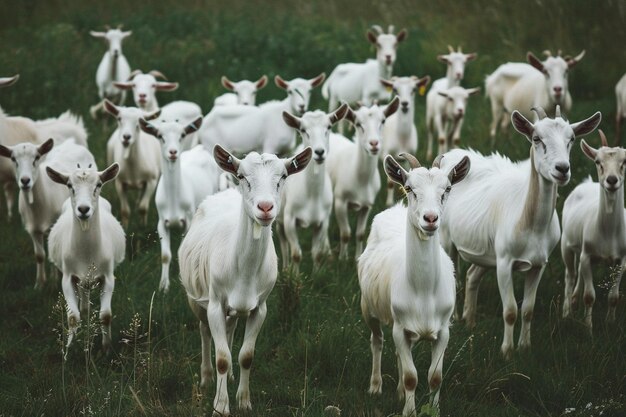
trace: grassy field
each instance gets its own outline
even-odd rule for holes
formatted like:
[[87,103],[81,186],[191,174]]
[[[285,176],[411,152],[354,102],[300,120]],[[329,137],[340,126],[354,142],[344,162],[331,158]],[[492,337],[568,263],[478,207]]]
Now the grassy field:
[[[434,58],[452,43],[480,56],[466,68],[465,87],[483,86],[484,77],[505,61],[522,61],[526,51],[560,50],[573,55],[586,48],[587,54],[569,77],[575,107],[567,117],[576,122],[599,110],[604,114],[601,126],[610,138],[614,138],[615,97],[613,87],[626,68],[626,2],[621,1],[552,0],[521,2],[479,0],[474,2],[393,0],[295,1],[173,1],[146,2],[141,8],[128,1],[85,2],[57,0],[2,2],[0,21],[0,77],[21,73],[20,82],[0,93],[0,104],[7,113],[44,119],[70,109],[86,117],[91,151],[103,168],[105,142],[114,128],[112,120],[90,120],[87,109],[98,100],[94,73],[105,47],[87,32],[122,23],[134,33],[123,46],[132,68],[157,69],[181,85],[178,91],[159,95],[161,104],[178,98],[196,101],[207,113],[214,97],[223,92],[218,77],[257,79],[262,74],[310,78],[345,61],[359,62],[374,54],[363,33],[372,23],[409,28],[409,38],[399,48],[395,74],[443,77],[446,69]],[[127,234],[127,259],[118,269],[113,305],[114,353],[108,357],[102,354],[96,321],[84,319],[80,334],[63,361],[64,308],[59,279],[48,265],[49,281],[43,291],[34,291],[35,264],[30,240],[17,219],[7,223],[3,205],[0,214],[0,403],[0,416],[117,416],[121,415],[184,416],[209,414],[215,389],[199,390],[200,337],[180,283],[174,279],[169,294],[156,293],[160,270],[155,208],[151,209],[148,228],[138,227],[135,217]],[[445,360],[441,416],[626,416],[626,315],[621,302],[615,324],[604,326],[610,277],[605,267],[594,270],[597,293],[593,339],[586,334],[581,318],[565,321],[560,318],[564,266],[556,249],[539,286],[530,352],[517,352],[512,361],[503,361],[499,352],[502,335],[501,303],[493,272],[484,278],[479,297],[477,328],[471,332],[455,321]],[[360,316],[358,282],[354,263],[330,259],[319,273],[310,274],[309,233],[303,235],[305,255],[301,275],[281,274],[268,303],[269,314],[259,337],[251,380],[253,416],[320,416],[329,404],[340,408],[344,416],[391,416],[403,409],[395,397],[397,375],[389,328],[383,356],[384,395],[372,398],[367,393],[370,365],[369,333]],[[490,153],[488,136],[489,106],[484,97],[472,97],[462,135],[463,145]],[[428,403],[426,376],[431,349],[422,343],[413,350],[418,372],[418,409]],[[596,171],[576,145],[572,152],[573,181],[560,192],[559,213],[565,196],[586,176]],[[498,138],[496,149],[515,160],[528,157],[528,143],[521,135],[510,132]],[[419,159],[425,159],[424,98],[418,98],[416,120],[420,136]],[[271,84],[259,94],[259,102],[282,97],[283,92]],[[317,89],[310,108],[327,108]],[[102,192],[118,208],[112,185]],[[330,242],[338,243],[338,231],[333,219]],[[597,133],[588,136],[589,143],[599,145]],[[235,340],[235,353],[242,340],[241,327]],[[516,292],[521,299],[522,280],[516,280]],[[383,210],[382,192],[374,212]],[[236,384],[229,387],[233,407]],[[99,305],[96,293],[91,295],[96,310]]]

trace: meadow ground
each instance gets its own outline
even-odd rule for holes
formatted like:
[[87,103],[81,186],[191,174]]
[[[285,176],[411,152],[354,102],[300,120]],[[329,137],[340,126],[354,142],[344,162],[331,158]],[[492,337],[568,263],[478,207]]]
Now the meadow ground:
[[[480,55],[466,67],[465,87],[483,86],[483,77],[505,61],[522,61],[526,51],[561,50],[573,55],[586,48],[587,54],[570,76],[574,107],[568,119],[578,121],[599,110],[604,117],[601,127],[613,140],[615,108],[613,88],[626,67],[626,4],[622,1],[589,2],[585,0],[516,2],[483,0],[462,4],[452,1],[285,1],[177,2],[169,0],[149,3],[141,8],[125,1],[89,2],[72,1],[1,1],[0,30],[0,76],[22,74],[19,83],[0,94],[0,103],[7,113],[44,119],[70,109],[86,117],[90,148],[103,168],[105,142],[115,126],[110,119],[91,121],[87,109],[98,100],[93,76],[105,46],[87,32],[123,22],[134,34],[124,42],[124,51],[134,69],[157,69],[182,85],[177,92],[160,94],[161,103],[183,98],[197,102],[208,112],[214,96],[223,93],[218,77],[257,79],[261,74],[310,77],[331,71],[339,62],[362,61],[373,53],[363,34],[370,24],[392,24],[409,29],[409,37],[399,48],[395,74],[442,77],[446,68],[434,58],[451,44]],[[199,388],[200,342],[196,323],[177,279],[167,294],[156,292],[160,271],[155,208],[151,209],[148,228],[137,227],[136,217],[127,233],[127,259],[118,269],[113,305],[114,353],[103,356],[96,323],[86,319],[64,362],[62,344],[66,323],[59,279],[48,265],[49,281],[42,291],[33,290],[35,270],[30,240],[17,219],[9,224],[1,211],[0,225],[0,416],[36,416],[201,415],[210,413],[215,386],[203,393]],[[455,321],[445,360],[440,415],[459,416],[626,416],[626,314],[621,301],[615,324],[604,326],[610,274],[603,266],[594,269],[597,291],[593,339],[586,334],[580,313],[574,321],[560,319],[564,269],[557,249],[551,257],[538,291],[530,352],[516,352],[512,361],[503,361],[499,352],[502,334],[501,304],[494,273],[485,276],[479,295],[478,324],[472,333]],[[306,256],[299,276],[282,273],[268,303],[269,313],[257,343],[251,382],[254,416],[320,416],[329,404],[341,408],[343,416],[390,416],[402,409],[394,394],[397,378],[393,345],[388,328],[383,357],[384,395],[373,398],[367,394],[370,368],[369,333],[361,319],[355,263],[329,259],[319,273],[311,274],[309,233],[302,236]],[[471,97],[463,134],[463,145],[490,153],[488,134],[490,111],[486,98]],[[430,348],[420,343],[413,352],[418,371],[418,409],[428,403],[426,374],[430,360]],[[496,149],[515,160],[528,157],[528,143],[521,135],[511,132],[499,136]],[[573,179],[560,193],[558,212],[568,191],[595,170],[576,145],[572,152]],[[417,98],[417,122],[420,139],[418,158],[424,160],[426,137],[424,123],[425,99]],[[272,85],[259,93],[259,102],[282,97],[283,92]],[[314,92],[310,108],[327,108],[318,91]],[[117,199],[111,185],[103,191],[117,209]],[[332,220],[330,242],[338,242],[338,229]],[[588,142],[599,145],[598,134],[588,135]],[[241,325],[235,340],[235,352],[241,344]],[[523,284],[519,278],[515,283],[519,301]],[[373,212],[383,209],[382,194]],[[232,406],[236,385],[229,386]],[[96,289],[91,297],[97,310]]]

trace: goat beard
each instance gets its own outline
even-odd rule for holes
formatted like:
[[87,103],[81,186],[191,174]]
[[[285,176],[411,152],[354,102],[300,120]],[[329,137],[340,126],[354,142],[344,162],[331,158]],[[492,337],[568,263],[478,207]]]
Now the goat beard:
[[32,189],[27,189],[29,190],[22,190],[22,191],[25,195],[25,199],[27,200],[28,204],[32,205],[34,201],[34,197],[32,191]]
[[89,220],[86,220],[78,219],[80,227],[83,232],[88,231],[90,226]]
[[256,240],[260,239],[263,226],[259,224],[255,221],[253,224],[253,238]]
[[125,146],[127,147],[124,147],[123,155],[123,159],[125,159],[125,160],[129,158],[130,150],[130,146]]

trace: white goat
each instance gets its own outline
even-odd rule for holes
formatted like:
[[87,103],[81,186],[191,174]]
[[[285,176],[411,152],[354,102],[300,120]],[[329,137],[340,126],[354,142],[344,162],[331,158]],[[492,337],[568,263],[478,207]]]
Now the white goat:
[[[146,113],[152,113],[159,109],[159,105],[156,96],[156,91],[173,91],[177,89],[180,84],[173,82],[157,81],[157,77],[166,79],[160,71],[152,70],[147,75],[138,70],[134,70],[130,76],[130,81],[124,82],[115,82],[114,85],[119,88],[125,90],[132,90],[135,104]],[[182,124],[187,125],[195,121],[198,117],[202,117],[202,110],[197,104],[187,101],[175,101],[161,107],[161,120],[169,122],[178,122]],[[196,133],[189,134],[183,143],[183,150],[189,150],[198,143]]]
[[230,81],[226,76],[222,76],[221,81],[222,85],[234,93],[226,93],[219,96],[214,100],[214,106],[239,104],[244,105],[255,105],[257,92],[266,86],[268,79],[266,75],[264,75],[257,81],[242,80],[237,82]]
[[[418,136],[416,127],[414,122],[415,112],[415,95],[417,91],[422,92],[430,81],[430,77],[426,76],[421,79],[415,76],[410,77],[394,77],[390,80],[381,79],[381,83],[389,89],[391,89],[393,94],[399,98],[400,102],[399,110],[388,118],[384,124],[383,131],[382,151],[380,154],[382,161],[388,155],[397,155],[402,152],[412,154],[416,153],[418,145]],[[392,181],[388,178],[387,187],[387,206],[393,205],[394,186]]]
[[616,144],[619,144],[621,140],[621,125],[623,120],[626,119],[626,74],[624,74],[617,84],[615,88],[617,105],[616,118]]
[[613,280],[608,298],[609,305],[606,319],[608,323],[615,320],[615,312],[619,297],[619,286],[626,263],[626,226],[624,204],[624,181],[626,161],[626,150],[620,147],[610,148],[603,132],[599,130],[602,141],[602,147],[595,149],[582,140],[581,147],[585,155],[595,163],[597,168],[599,183],[588,180],[577,186],[569,195],[565,201],[563,209],[563,233],[561,239],[561,252],[566,269],[565,276],[565,288],[563,302],[563,316],[568,318],[572,306],[576,307],[584,285],[585,323],[591,333],[592,327],[592,309],[595,299],[592,271],[592,261],[602,261],[618,267],[612,276]]
[[123,226],[127,229],[130,213],[127,192],[128,188],[141,189],[141,196],[139,200],[138,209],[143,225],[147,224],[148,209],[159,179],[161,166],[160,145],[157,139],[141,131],[139,121],[142,118],[147,121],[155,119],[160,116],[160,110],[146,114],[140,108],[116,106],[105,98],[104,108],[107,112],[116,118],[118,126],[107,142],[107,163],[117,162],[120,168],[115,181],[115,187],[121,204],[121,218]]
[[329,252],[328,229],[332,208],[333,196],[331,180],[325,168],[325,163],[329,150],[329,139],[332,126],[344,117],[348,109],[348,104],[343,104],[334,113],[328,114],[319,110],[307,112],[300,118],[286,112],[282,113],[285,123],[298,131],[303,141],[301,148],[308,147],[313,148],[315,164],[310,164],[302,174],[288,179],[285,184],[282,201],[282,208],[277,219],[277,229],[284,269],[288,268],[290,258],[296,273],[299,269],[299,264],[302,258],[302,251],[299,244],[297,232],[298,227],[311,227],[313,231],[312,253],[315,271],[320,266],[323,256]]
[[63,203],[69,195],[67,188],[58,186],[51,181],[45,173],[45,169],[49,166],[62,171],[68,171],[75,168],[78,163],[82,166],[95,166],[94,156],[84,147],[76,144],[71,140],[54,147],[54,141],[50,139],[44,143],[40,145],[27,142],[8,147],[0,144],[0,156],[9,158],[13,161],[14,169],[14,177],[20,190],[18,207],[24,227],[32,239],[37,267],[37,271],[35,288],[42,288],[46,280],[45,261],[44,235],[60,215]]
[[448,169],[465,155],[471,158],[472,171],[450,197],[442,227],[442,242],[453,260],[457,251],[463,259],[472,264],[467,272],[466,292],[463,316],[468,326],[473,327],[475,323],[477,292],[481,278],[488,268],[496,267],[498,284],[503,305],[504,335],[501,351],[509,359],[514,351],[513,332],[518,310],[513,289],[512,271],[526,271],[526,279],[522,309],[522,325],[518,347],[530,348],[531,325],[537,288],[550,254],[560,238],[559,220],[555,209],[557,186],[568,184],[570,177],[569,155],[576,136],[584,135],[594,130],[602,119],[599,112],[581,122],[570,124],[562,118],[557,106],[556,119],[548,119],[543,109],[536,109],[539,120],[533,124],[515,110],[512,115],[512,122],[516,130],[526,136],[531,144],[530,159],[516,164],[497,154],[485,157],[475,151],[453,150],[444,155],[441,168]]
[[[100,319],[102,326],[102,344],[105,351],[111,348],[111,323],[112,319],[111,302],[115,281],[114,268],[123,261],[125,254],[125,236],[122,227],[112,214],[109,202],[100,196],[101,186],[116,177],[120,167],[115,163],[100,173],[94,167],[88,168],[79,166],[69,174],[63,174],[48,166],[45,171],[51,180],[69,189],[71,196],[64,204],[62,213],[50,231],[48,242],[50,259],[62,273],[62,287],[67,306],[69,329],[67,345],[69,348],[80,322],[80,312],[86,312],[89,303],[88,288],[95,282],[100,281],[102,287],[101,294]],[[77,291],[80,295],[80,311],[77,296]]]
[[541,107],[551,116],[555,113],[555,109],[558,104],[566,113],[571,109],[572,101],[568,88],[568,71],[582,59],[585,53],[584,49],[579,55],[573,58],[568,57],[562,58],[560,50],[556,57],[552,56],[550,51],[545,51],[547,58],[543,62],[531,52],[527,52],[527,59],[530,65],[521,63],[508,63],[502,65],[486,78],[485,85],[486,93],[491,102],[492,120],[490,131],[493,146],[495,140],[497,127],[499,122],[503,131],[508,127],[508,116],[513,110],[517,110],[530,120],[533,116],[530,109]]
[[[332,72],[322,87],[322,96],[329,101],[329,111],[334,111],[342,101],[351,104],[362,102],[366,107],[379,100],[386,100],[391,96],[380,83],[380,79],[390,79],[396,58],[396,52],[398,44],[406,39],[408,34],[405,28],[395,35],[393,26],[389,26],[387,35],[380,26],[374,25],[367,33],[367,38],[376,48],[376,59],[369,59],[364,63],[346,63],[338,65]],[[344,132],[341,122],[339,126],[340,132]]]
[[287,91],[287,97],[281,101],[270,101],[257,106],[234,105],[226,106],[215,106],[206,116],[199,136],[203,145],[211,152],[215,144],[220,144],[236,154],[243,154],[253,151],[283,155],[292,152],[296,144],[296,133],[292,128],[286,125],[282,119],[282,115],[284,111],[300,115],[307,111],[310,99],[311,90],[323,82],[325,75],[323,73],[312,79],[306,79],[298,78],[287,81],[277,75],[274,80],[277,86]]
[[171,260],[170,228],[180,228],[184,233],[188,228],[195,210],[205,197],[216,192],[218,188],[219,171],[215,162],[212,157],[203,147],[198,145],[188,151],[182,152],[181,142],[188,136],[200,128],[202,121],[200,117],[186,126],[176,122],[163,122],[156,126],[149,123],[143,119],[139,119],[140,126],[143,131],[159,139],[161,147],[161,177],[156,188],[155,202],[159,218],[157,228],[161,244],[161,256],[162,268],[159,289],[166,291],[169,289],[169,267]]
[[362,107],[357,110],[348,109],[345,119],[351,122],[355,127],[354,142],[338,134],[331,134],[330,141],[330,149],[326,168],[330,176],[333,187],[335,214],[340,231],[340,259],[348,259],[348,245],[351,235],[348,214],[349,207],[357,211],[356,240],[355,260],[361,254],[366,237],[365,233],[370,210],[373,205],[381,185],[378,169],[378,153],[381,149],[382,133],[383,125],[388,117],[397,111],[400,103],[397,97],[386,106],[381,107],[377,105],[369,107]]
[[432,169],[422,168],[413,156],[403,153],[409,161],[411,169],[408,173],[389,154],[385,159],[385,169],[389,178],[404,188],[407,195],[408,207],[399,204],[382,212],[375,216],[366,248],[358,261],[358,273],[361,292],[361,308],[364,319],[371,331],[372,371],[369,391],[372,395],[382,393],[381,361],[383,342],[382,324],[391,325],[398,359],[398,395],[405,398],[403,416],[415,416],[415,391],[417,384],[417,373],[412,358],[411,349],[416,342],[423,340],[432,341],[432,355],[428,379],[433,406],[438,407],[444,355],[449,339],[449,328],[455,302],[455,283],[453,262],[440,245],[438,230],[445,203],[453,185],[462,180],[468,173],[470,166],[469,158],[465,157],[448,172],[439,168],[437,160]]
[[457,148],[460,143],[460,136],[469,96],[474,95],[480,92],[480,88],[465,89],[459,86],[454,86],[447,89],[438,91],[433,95],[429,94],[427,98],[427,103],[426,124],[428,136],[428,140],[427,159],[431,159],[433,154],[433,136],[437,134],[438,146],[438,154],[444,153],[452,147]]
[[129,64],[122,51],[122,41],[127,37],[131,35],[133,31],[121,31],[121,25],[116,29],[112,29],[107,26],[105,32],[90,31],[91,36],[104,39],[108,43],[108,48],[99,64],[96,73],[96,84],[98,88],[98,94],[101,100],[98,104],[91,106],[90,111],[92,118],[96,118],[97,112],[103,109],[105,99],[109,99],[120,105],[124,103],[126,96],[126,92],[116,87],[113,82],[122,82],[128,80],[131,72]]
[[236,396],[239,409],[243,411],[251,409],[249,379],[254,352],[255,342],[267,313],[266,301],[276,281],[277,275],[277,258],[271,235],[271,225],[280,210],[281,195],[286,178],[304,169],[311,159],[312,151],[308,148],[290,159],[279,159],[275,155],[250,153],[241,161],[217,144],[214,150],[215,159],[220,167],[238,179],[238,190],[230,189],[206,198],[199,207],[178,252],[179,257],[181,281],[187,293],[189,305],[199,321],[202,346],[201,386],[205,387],[213,377],[213,367],[211,363],[211,340],[215,345],[217,375],[216,394],[213,404],[214,415],[230,415],[227,387],[228,374],[232,371],[232,358],[230,346],[239,316],[246,318],[246,326],[244,340],[239,353],[240,379]]

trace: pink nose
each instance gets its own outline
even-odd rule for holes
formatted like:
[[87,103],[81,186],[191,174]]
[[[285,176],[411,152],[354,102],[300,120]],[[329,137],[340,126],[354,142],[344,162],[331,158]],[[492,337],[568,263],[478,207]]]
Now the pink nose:
[[169,150],[170,157],[171,156],[176,156],[177,154],[177,150]]
[[370,144],[372,148],[377,148],[379,144],[379,141],[377,140],[370,140],[369,143]]
[[554,87],[553,89],[555,93],[560,94],[562,91],[562,87]]
[[261,202],[257,204],[257,206],[261,211],[265,213],[269,213],[273,208],[273,204],[270,202]]
[[146,94],[139,94],[139,98],[141,99],[145,99],[146,98]]
[[436,214],[428,213],[430,214],[425,214],[423,217],[426,222],[430,223],[434,223],[438,220],[438,216]]

